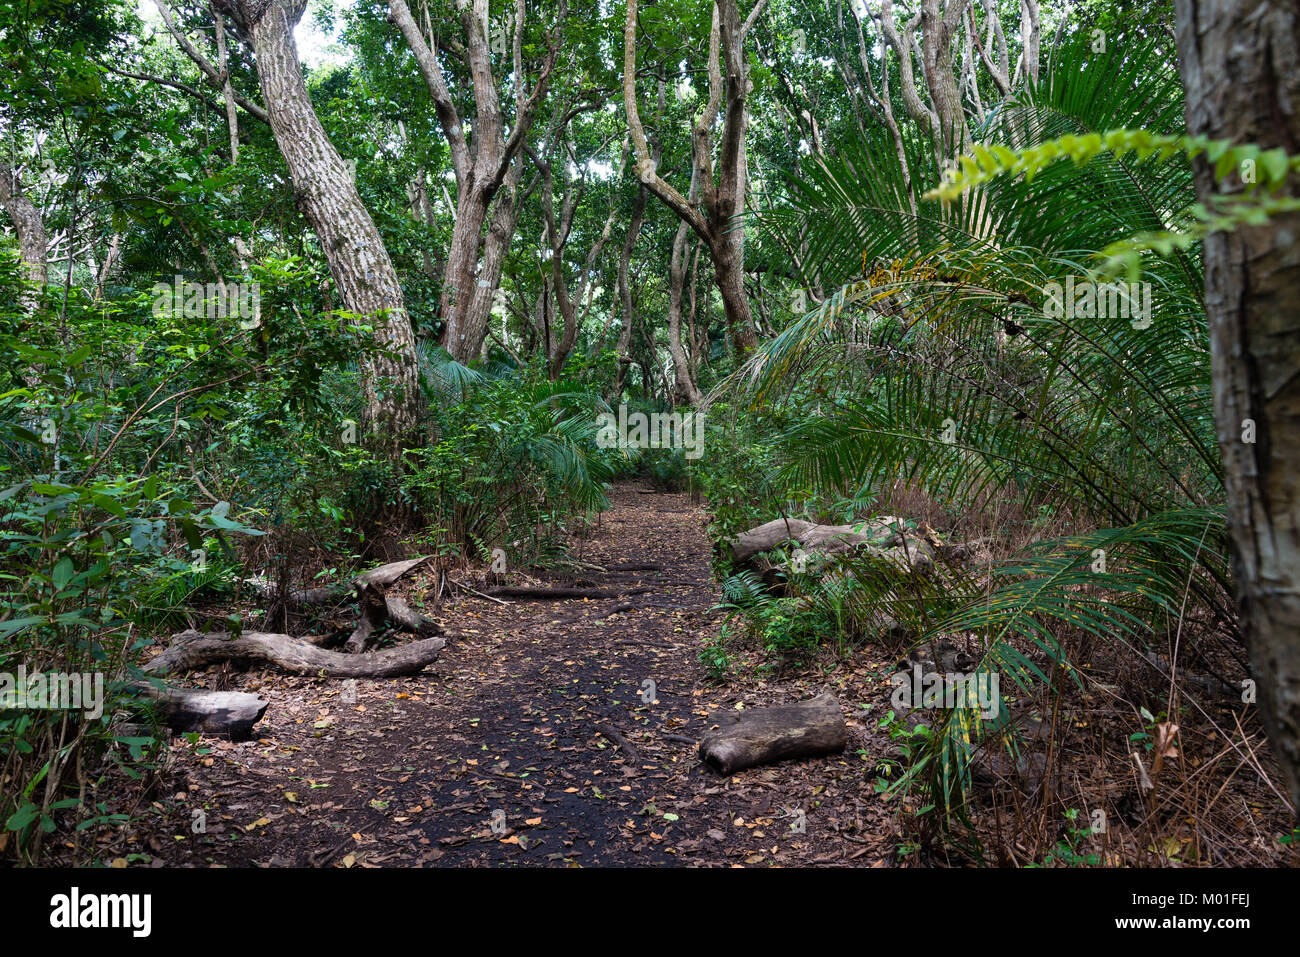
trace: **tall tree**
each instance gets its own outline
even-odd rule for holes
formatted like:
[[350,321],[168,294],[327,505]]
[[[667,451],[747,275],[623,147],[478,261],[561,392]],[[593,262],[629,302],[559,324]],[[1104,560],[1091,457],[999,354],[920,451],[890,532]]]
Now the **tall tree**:
[[[608,215],[590,246],[583,267],[572,290],[564,265],[565,255],[574,231],[575,219],[586,184],[587,163],[597,155],[606,143],[580,162],[567,140],[560,153],[564,168],[577,169],[577,174],[571,177],[561,173],[568,182],[557,214],[555,200],[555,162],[530,148],[528,153],[540,172],[541,200],[545,239],[548,245],[551,274],[543,290],[553,289],[559,319],[562,324],[558,341],[546,343],[549,376],[557,380],[566,361],[576,345],[579,331],[590,311],[597,267],[619,212],[612,196]],[[562,139],[559,121],[551,123],[545,141],[551,145]],[[615,177],[619,179],[626,164],[628,150],[625,144]],[[557,108],[557,113],[566,128],[575,113]]]
[[[547,51],[531,91],[526,89],[523,44],[525,25],[525,0],[515,0],[509,61],[500,67],[514,79],[515,111],[507,136],[507,119],[492,62],[494,44],[502,53],[505,25],[498,25],[495,36],[486,0],[456,0],[461,29],[455,48],[468,73],[474,104],[471,135],[448,86],[437,51],[440,46],[425,15],[428,38],[416,22],[405,0],[389,0],[390,15],[411,51],[432,98],[439,121],[449,145],[457,186],[456,211],[440,302],[440,314],[444,321],[442,344],[460,362],[478,355],[487,333],[487,324],[504,254],[511,241],[517,217],[514,192],[521,174],[521,163],[517,163],[555,65],[567,12],[567,0],[559,0],[558,23],[549,34]],[[494,199],[503,186],[505,194],[494,213],[486,238],[483,231]]]
[[318,119],[307,90],[293,33],[307,0],[220,0],[217,9],[228,14],[254,50],[260,88],[272,131],[289,170],[297,202],[315,232],[346,309],[373,325],[378,351],[365,354],[360,363],[367,422],[375,446],[395,456],[420,425],[423,409],[415,342],[398,277],[384,243],[345,164]]
[[[748,62],[743,51],[744,40],[768,0],[760,0],[742,23],[737,0],[720,0],[714,5],[709,45],[709,99],[693,127],[693,175],[698,176],[699,203],[693,203],[665,180],[656,167],[639,114],[636,91],[637,0],[628,0],[624,37],[624,104],[642,182],[706,243],[713,260],[717,282],[727,321],[738,353],[745,354],[758,344],[744,284],[744,231],[736,221],[744,212],[747,172],[746,135],[749,119],[747,100],[749,81]],[[725,111],[714,177],[713,127],[725,98]]]
[[[1206,305],[1210,328],[1217,431],[1224,469],[1238,604],[1251,658],[1263,720],[1296,808],[1300,808],[1300,340],[1295,331],[1300,307],[1300,214],[1291,213],[1206,238],[1203,248]],[[1300,10],[1294,0],[1176,0],[1177,44],[1186,97],[1188,131],[1193,134],[1300,153]],[[1198,193],[1203,202],[1244,188],[1235,176],[1219,180],[1210,164],[1201,159],[1196,170]]]

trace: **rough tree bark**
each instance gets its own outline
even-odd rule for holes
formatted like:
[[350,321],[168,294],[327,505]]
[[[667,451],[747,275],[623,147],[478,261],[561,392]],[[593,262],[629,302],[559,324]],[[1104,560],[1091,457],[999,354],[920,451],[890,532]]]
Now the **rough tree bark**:
[[[513,192],[519,173],[507,184],[508,172],[519,169],[515,159],[524,145],[538,106],[544,97],[557,56],[562,26],[567,16],[567,4],[561,0],[556,26],[551,33],[549,48],[531,94],[525,89],[523,56],[524,0],[514,0],[512,59],[516,106],[509,136],[504,135],[506,121],[491,63],[491,28],[486,0],[455,0],[464,34],[461,50],[469,74],[475,107],[472,145],[444,76],[431,36],[428,40],[416,23],[405,0],[389,0],[390,15],[410,49],[433,100],[436,113],[448,143],[457,183],[456,209],[440,301],[440,314],[444,321],[442,344],[457,361],[466,362],[478,355],[487,334],[487,324],[505,250],[514,234]],[[510,208],[493,216],[486,240],[483,234],[490,208],[504,183]],[[480,270],[480,246],[483,250],[483,264]]]
[[251,738],[253,725],[262,717],[268,706],[268,702],[252,694],[242,692],[184,688],[169,686],[159,688],[148,682],[139,682],[132,686],[146,710],[152,711],[163,724],[175,733],[197,732],[205,734],[226,736],[235,741],[243,741]]
[[325,650],[301,639],[278,633],[247,632],[234,639],[224,635],[205,635],[193,630],[175,634],[168,648],[147,663],[143,669],[146,673],[166,675],[226,662],[271,664],[289,673],[323,677],[362,678],[387,678],[416,674],[439,656],[448,639],[441,637],[423,639],[380,651],[362,654],[350,654]]
[[[1203,251],[1217,429],[1224,470],[1237,597],[1264,723],[1296,809],[1300,807],[1300,374],[1300,340],[1295,331],[1300,308],[1300,214],[1291,213],[1206,238]],[[1300,15],[1295,0],[1176,0],[1177,38],[1189,133],[1300,153]],[[1243,188],[1236,174],[1218,183],[1204,159],[1196,163],[1197,190],[1202,201]],[[1294,196],[1298,185],[1293,175],[1290,187]]]
[[304,80],[292,31],[305,7],[305,0],[224,0],[217,6],[226,10],[253,46],[262,95],[275,139],[288,167],[298,203],[317,236],[346,309],[372,324],[381,353],[364,356],[360,364],[368,425],[374,445],[392,455],[398,454],[404,442],[417,434],[423,410],[414,337],[398,277],[382,239],[343,162],[315,114]]
[[48,277],[47,255],[47,234],[40,212],[23,190],[14,169],[5,162],[0,161],[0,203],[9,215],[18,236],[20,255],[29,285],[20,296],[20,305],[24,313],[31,314],[35,309]]
[[927,85],[937,118],[942,151],[945,158],[950,158],[969,144],[969,131],[953,66],[952,40],[956,27],[960,23],[969,0],[923,0],[921,8],[922,47],[924,72]]

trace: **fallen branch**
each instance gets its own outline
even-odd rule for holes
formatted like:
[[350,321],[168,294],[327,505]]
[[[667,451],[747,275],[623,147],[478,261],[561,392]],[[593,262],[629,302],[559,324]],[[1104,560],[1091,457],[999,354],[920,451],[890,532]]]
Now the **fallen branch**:
[[442,627],[432,620],[418,613],[400,596],[389,595],[384,597],[387,619],[395,629],[411,633],[429,636],[435,636],[443,633]]
[[497,603],[503,605],[509,605],[514,603],[508,602],[484,593],[462,583],[449,580],[451,585],[460,588],[477,596]]
[[354,588],[369,585],[384,586],[391,585],[403,577],[431,560],[432,556],[425,556],[418,558],[389,563],[358,576],[353,581]]
[[360,622],[343,647],[350,654],[360,654],[371,636],[391,620],[398,629],[419,633],[440,633],[441,629],[435,623],[416,614],[402,598],[386,595],[386,588],[428,561],[429,556],[386,564],[356,577],[352,582],[361,611]]
[[151,673],[168,674],[200,668],[225,661],[272,664],[289,673],[327,677],[358,678],[385,678],[416,674],[438,657],[446,642],[444,637],[424,639],[393,648],[364,654],[346,654],[323,649],[301,639],[282,634],[250,632],[234,639],[222,634],[204,635],[192,630],[175,634],[168,648],[144,666],[144,670]]
[[636,763],[641,763],[643,759],[638,750],[618,731],[608,724],[601,723],[594,725],[594,729],[616,745],[624,754],[627,758]]

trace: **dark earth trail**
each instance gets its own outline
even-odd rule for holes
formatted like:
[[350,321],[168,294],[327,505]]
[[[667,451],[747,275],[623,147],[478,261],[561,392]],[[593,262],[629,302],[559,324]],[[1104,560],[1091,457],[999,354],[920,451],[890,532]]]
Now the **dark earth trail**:
[[[258,671],[236,673],[231,687],[255,691],[271,703],[252,742],[177,739],[161,792],[115,849],[118,866],[751,866],[848,863],[858,866],[893,866],[897,836],[889,803],[871,788],[887,743],[874,727],[886,704],[880,665],[764,678],[749,663],[725,687],[710,683],[698,659],[701,643],[721,625],[702,508],[684,494],[664,494],[618,485],[589,538],[574,544],[574,557],[609,569],[582,582],[626,593],[596,600],[494,602],[470,595],[435,607],[425,600],[433,579],[412,575],[400,586],[407,599],[444,625],[452,638],[439,661],[414,678],[356,682],[356,702],[344,703],[344,683]],[[850,746],[842,755],[753,769],[723,779],[702,766],[695,747],[713,710],[789,703],[828,689],[837,694],[849,720]],[[206,832],[192,832],[199,811]],[[658,570],[613,568],[657,564]]]

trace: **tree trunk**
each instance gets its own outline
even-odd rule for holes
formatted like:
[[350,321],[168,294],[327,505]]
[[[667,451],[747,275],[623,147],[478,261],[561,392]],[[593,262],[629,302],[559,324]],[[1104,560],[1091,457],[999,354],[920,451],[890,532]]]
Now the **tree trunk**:
[[346,309],[374,326],[376,342],[385,353],[363,356],[360,363],[367,422],[376,446],[395,456],[417,431],[423,410],[414,337],[398,278],[382,239],[362,201],[346,167],[317,118],[305,84],[292,31],[303,10],[306,0],[274,0],[266,4],[237,0],[237,12],[254,48],[260,85],[273,132],[292,179],[297,201],[317,236]]
[[467,362],[477,354],[477,345],[467,327],[472,323],[471,315],[478,277],[476,275],[483,230],[492,196],[481,189],[466,189],[458,197],[438,313],[445,319],[441,345],[458,361]]
[[47,280],[47,234],[39,211],[22,189],[13,169],[0,160],[0,203],[5,209],[14,225],[18,237],[20,254],[29,287],[20,295],[20,306],[25,314],[34,312]]
[[620,400],[630,359],[629,352],[634,321],[634,303],[629,276],[632,254],[644,224],[648,193],[643,184],[638,189],[618,268],[617,284],[621,310],[620,332],[615,349],[619,362],[613,394],[615,401]]
[[687,276],[686,259],[686,247],[689,230],[689,225],[681,221],[674,239],[670,262],[668,344],[674,370],[674,384],[673,405],[697,405],[702,396],[692,377],[690,365],[682,341],[683,292]]
[[[523,54],[524,0],[515,0],[513,11],[512,73],[516,108],[510,135],[505,135],[505,119],[491,60],[488,12],[486,0],[456,0],[465,39],[461,47],[470,76],[474,105],[472,145],[442,72],[435,46],[431,46],[417,25],[405,0],[389,0],[390,16],[403,35],[428,88],[450,150],[458,188],[455,218],[440,300],[440,314],[444,321],[442,345],[459,363],[477,358],[487,336],[487,323],[506,248],[511,241],[517,216],[513,195],[518,179],[516,156],[523,147],[538,105],[544,97],[559,48],[561,29],[568,13],[566,0],[560,2],[548,50],[533,90],[526,90]],[[509,195],[499,198],[485,242],[483,233],[493,199],[504,184]],[[478,265],[481,246],[484,251],[482,269]]]
[[743,285],[743,274],[736,260],[738,252],[729,235],[723,235],[712,247],[716,279],[733,348],[738,355],[743,355],[757,347],[757,337],[749,304]]
[[950,159],[969,142],[969,132],[953,67],[952,36],[970,0],[923,0],[921,11],[922,49],[925,78],[937,118],[943,159]]
[[[735,349],[742,356],[758,344],[743,284],[743,237],[731,231],[744,229],[734,221],[743,213],[746,172],[745,145],[748,117],[748,68],[743,49],[744,38],[767,1],[758,0],[748,19],[741,23],[737,0],[720,0],[714,5],[708,60],[710,91],[708,103],[693,128],[693,184],[698,184],[700,199],[698,204],[683,196],[657,172],[657,160],[652,160],[636,100],[636,58],[637,0],[628,0],[624,37],[624,105],[642,182],[708,244]],[[718,173],[715,182],[712,155],[714,121],[725,98],[725,114],[717,161]],[[721,65],[725,64],[725,84]]]
[[[1207,237],[1203,247],[1217,430],[1224,468],[1237,597],[1265,727],[1296,808],[1300,808],[1300,376],[1300,340],[1294,327],[1300,310],[1300,214],[1291,213]],[[1188,132],[1300,154],[1300,18],[1296,4],[1265,0],[1176,0],[1178,50],[1187,103]],[[1202,158],[1196,161],[1197,192],[1204,203],[1217,193],[1240,193],[1238,173],[1216,183],[1211,165]]]

